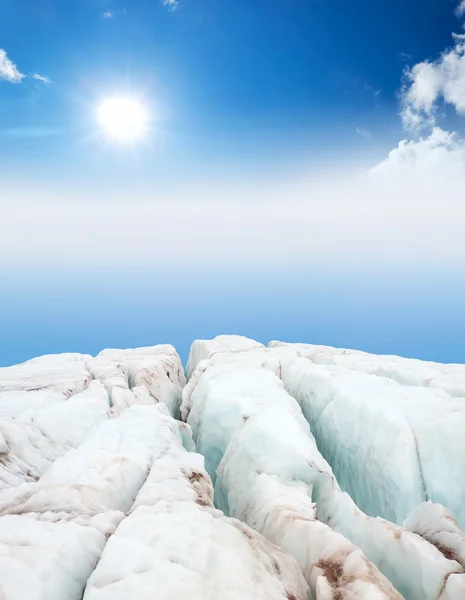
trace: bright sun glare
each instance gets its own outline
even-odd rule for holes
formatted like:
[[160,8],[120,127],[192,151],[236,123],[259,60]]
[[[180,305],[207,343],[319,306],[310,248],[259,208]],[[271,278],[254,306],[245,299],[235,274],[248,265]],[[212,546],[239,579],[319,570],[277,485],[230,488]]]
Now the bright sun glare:
[[108,136],[120,142],[130,142],[135,141],[143,137],[147,132],[149,119],[147,110],[143,104],[136,99],[128,97],[114,97],[103,100],[98,109],[98,120],[100,125]]

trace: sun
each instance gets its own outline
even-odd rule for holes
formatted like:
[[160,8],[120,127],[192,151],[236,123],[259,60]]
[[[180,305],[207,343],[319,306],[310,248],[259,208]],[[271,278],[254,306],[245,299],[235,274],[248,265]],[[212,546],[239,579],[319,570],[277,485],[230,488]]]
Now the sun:
[[139,140],[145,136],[148,130],[149,116],[148,112],[145,106],[136,98],[118,96],[104,99],[98,107],[98,121],[101,127],[107,136],[121,143],[129,143]]

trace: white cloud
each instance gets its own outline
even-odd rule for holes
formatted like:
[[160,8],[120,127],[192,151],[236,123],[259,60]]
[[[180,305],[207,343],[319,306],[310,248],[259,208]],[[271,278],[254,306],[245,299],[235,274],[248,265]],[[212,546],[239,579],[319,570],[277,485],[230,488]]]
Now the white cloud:
[[113,17],[113,13],[109,10],[105,12],[104,12],[102,16],[106,19],[111,19]]
[[40,81],[46,84],[50,84],[51,82],[50,78],[47,76],[43,76],[37,73],[33,73],[31,77],[36,80]]
[[465,14],[465,0],[461,0],[458,7],[457,6],[457,11],[456,11],[458,16],[461,16]]
[[454,107],[458,113],[465,114],[465,35],[454,35],[454,46],[445,52],[434,62],[425,61],[417,64],[406,72],[406,79],[403,92],[402,111],[402,118],[406,129],[416,129],[434,124],[435,120],[435,111],[440,100]]
[[168,7],[169,10],[174,11],[179,10],[181,6],[179,0],[163,0],[163,5],[167,7]]
[[0,78],[8,81],[12,83],[20,83],[25,76],[20,72],[16,66],[8,57],[6,51],[0,48]]
[[455,133],[448,132],[436,126],[429,136],[416,140],[402,140],[398,146],[390,152],[387,158],[370,171],[370,175],[397,179],[406,175],[411,181],[417,180],[430,185],[432,179],[439,185],[443,186],[452,178],[456,181],[460,178],[465,186],[465,141]]

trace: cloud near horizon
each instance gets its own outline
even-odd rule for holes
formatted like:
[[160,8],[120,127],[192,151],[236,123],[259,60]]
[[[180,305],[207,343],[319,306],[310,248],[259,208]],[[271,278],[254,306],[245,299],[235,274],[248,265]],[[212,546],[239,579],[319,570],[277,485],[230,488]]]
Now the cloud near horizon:
[[144,266],[170,266],[183,269],[203,269],[209,266],[267,268],[280,265],[288,268],[345,268],[365,266],[371,268],[427,268],[434,266],[462,268],[465,251],[463,190],[465,186],[465,146],[452,134],[436,129],[431,136],[415,142],[406,140],[400,143],[381,164],[366,172],[344,179],[336,171],[318,180],[304,176],[233,188],[223,183],[175,191],[167,195],[144,200],[100,198],[73,198],[59,197],[33,201],[10,194],[5,196],[0,229],[0,265],[85,266],[97,265],[118,268]]

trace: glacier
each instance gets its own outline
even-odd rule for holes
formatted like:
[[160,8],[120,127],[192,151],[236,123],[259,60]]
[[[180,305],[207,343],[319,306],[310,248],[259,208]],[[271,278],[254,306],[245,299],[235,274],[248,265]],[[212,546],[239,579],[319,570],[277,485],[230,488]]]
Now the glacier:
[[240,335],[221,335],[211,340],[194,340],[185,369],[174,347],[168,344],[134,349],[107,349],[94,356],[73,353],[43,356],[12,367],[0,368],[0,595],[6,600],[87,600],[247,598],[286,600],[465,600],[465,442],[460,434],[465,424],[465,365],[449,365],[317,345],[271,341],[268,346]]

